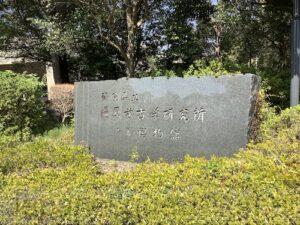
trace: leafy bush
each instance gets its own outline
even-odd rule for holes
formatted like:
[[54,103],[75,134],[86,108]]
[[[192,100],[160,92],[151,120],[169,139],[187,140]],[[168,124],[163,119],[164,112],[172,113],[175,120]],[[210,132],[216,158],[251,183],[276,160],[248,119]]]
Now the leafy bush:
[[289,106],[289,102],[290,82],[291,72],[288,70],[274,70],[274,68],[259,68],[255,73],[262,77],[263,84],[263,88],[265,89],[268,96],[269,101],[273,104],[271,105],[277,106],[283,109],[287,108]]
[[30,172],[37,168],[44,169],[51,167],[52,168],[59,168],[61,169],[66,166],[80,165],[85,164],[92,163],[92,156],[87,150],[80,147],[72,146],[63,144],[57,145],[51,145],[51,143],[41,139],[39,139],[34,142],[31,142],[17,146],[13,148],[7,148],[3,151],[0,151],[0,171],[2,174],[6,174],[14,172],[19,173],[25,173]]
[[20,144],[20,138],[17,137],[13,135],[5,135],[4,133],[0,133],[0,150],[4,148],[12,147],[17,145]]
[[164,76],[169,78],[171,77],[175,77],[179,74],[176,74],[176,72],[172,70],[162,69],[155,69],[157,70],[145,71],[147,72],[143,71],[142,71],[138,73],[138,77],[154,77],[152,78],[157,77]]
[[3,149],[0,153],[0,173],[5,174],[17,171],[19,173],[23,171],[30,171],[36,168],[61,167],[64,165],[77,164],[80,162],[87,162],[91,163],[92,155],[89,154],[87,150],[80,147],[73,146],[74,127],[62,126],[49,131],[42,136],[35,137],[34,141],[23,143],[19,141],[14,141],[12,135],[3,140],[2,146],[0,141],[0,145]]
[[94,163],[91,156],[83,148],[54,143],[39,139],[36,142],[4,150],[0,155],[0,224],[135,224],[287,224],[297,224],[300,219],[299,212],[300,192],[299,188],[300,172],[300,143],[296,134],[300,131],[299,106],[285,111],[281,115],[270,118],[272,122],[268,128],[269,134],[265,135],[262,143],[254,144],[249,144],[246,151],[241,151],[232,158],[220,158],[214,157],[210,159],[186,157],[183,163],[170,164],[162,162],[146,162],[137,166],[133,171],[118,173],[101,174],[98,167]]
[[0,133],[4,133],[1,135],[13,135],[18,137],[21,139],[26,139],[32,134],[38,131],[40,125],[45,114],[44,100],[42,99],[43,95],[43,86],[34,75],[20,74],[15,73],[8,71],[4,72],[0,72]]
[[217,77],[221,75],[225,75],[235,73],[241,73],[235,69],[237,68],[231,68],[231,70],[226,69],[223,61],[219,60],[212,60],[208,61],[204,60],[197,60],[187,69],[189,70],[184,71],[183,74],[184,77],[193,76],[199,76],[197,77],[206,76],[213,76]]
[[294,107],[290,108],[287,109],[281,112],[280,115],[276,115],[273,110],[273,112],[268,111],[270,112],[266,115],[268,115],[264,120],[261,125],[261,139],[264,140],[274,138],[279,134],[283,132],[291,132],[291,135],[300,135],[299,128],[300,130],[300,105]]
[[256,101],[253,110],[253,115],[249,125],[250,127],[249,139],[252,141],[257,142],[260,140],[261,134],[261,128],[262,120],[263,122],[266,118],[268,113],[274,109],[272,108],[271,108],[266,100],[264,90],[260,90],[257,95],[256,97]]

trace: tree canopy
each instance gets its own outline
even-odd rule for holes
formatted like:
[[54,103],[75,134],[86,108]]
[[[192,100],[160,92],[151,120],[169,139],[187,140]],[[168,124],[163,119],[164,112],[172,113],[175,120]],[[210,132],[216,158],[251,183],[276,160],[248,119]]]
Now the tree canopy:
[[[216,6],[207,0],[51,0],[0,0],[0,51],[13,51],[19,56],[45,61],[49,61],[55,56],[68,67],[68,76],[71,80],[94,79],[114,79],[125,76],[130,77],[136,77],[167,74],[182,76],[186,70],[198,60],[210,61],[216,59],[227,65],[238,64],[237,70],[244,72],[261,71],[274,90],[284,86],[280,95],[287,95],[288,84],[287,80],[290,69],[290,40],[292,13],[292,1],[264,0],[219,0]],[[274,100],[283,102],[285,98]],[[276,78],[276,82],[272,77],[272,73]]]

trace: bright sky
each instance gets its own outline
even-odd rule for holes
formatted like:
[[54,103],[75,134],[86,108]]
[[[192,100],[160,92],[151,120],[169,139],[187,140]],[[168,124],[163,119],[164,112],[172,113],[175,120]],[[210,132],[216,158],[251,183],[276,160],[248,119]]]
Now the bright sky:
[[212,4],[215,4],[213,5],[217,4],[217,0],[211,0]]

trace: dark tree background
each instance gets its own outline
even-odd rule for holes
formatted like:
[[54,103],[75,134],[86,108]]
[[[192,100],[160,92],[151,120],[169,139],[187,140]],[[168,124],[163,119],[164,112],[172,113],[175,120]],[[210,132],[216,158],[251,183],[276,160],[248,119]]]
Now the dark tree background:
[[238,71],[259,73],[270,87],[269,96],[276,105],[284,105],[288,97],[290,65],[290,55],[292,8],[292,0],[219,0],[217,5],[212,5],[209,0],[62,0],[0,0],[0,52],[14,52],[17,56],[30,58],[41,61],[50,61],[54,58],[58,59],[61,65],[63,81],[110,79],[115,79],[126,76],[131,77],[162,75],[169,73],[181,76],[196,60],[218,60],[226,65],[235,64]]

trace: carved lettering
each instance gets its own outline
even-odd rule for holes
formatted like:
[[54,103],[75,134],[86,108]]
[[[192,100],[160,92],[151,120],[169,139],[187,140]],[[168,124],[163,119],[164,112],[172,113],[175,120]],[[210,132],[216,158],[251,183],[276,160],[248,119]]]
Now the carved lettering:
[[113,115],[111,116],[116,117],[120,117],[120,107],[114,107],[113,110]]
[[136,111],[139,119],[142,120],[144,119],[145,115],[145,109],[141,108]]
[[133,109],[131,108],[127,108],[124,112],[125,117],[127,118],[131,118],[133,111]]
[[179,140],[180,138],[180,129],[176,128],[173,128],[172,130],[171,128],[170,135],[171,140]]
[[163,118],[166,120],[173,120],[173,108],[172,108],[165,110],[163,113]]
[[112,93],[113,101],[118,101],[118,97],[119,98],[117,93]]
[[150,115],[153,120],[155,120],[159,118],[159,109],[157,106],[155,109],[150,112]]
[[124,100],[122,101],[127,100],[129,99],[128,92],[126,91],[124,91],[121,96],[121,100]]
[[101,110],[101,118],[108,118],[109,116],[108,106],[104,106]]
[[133,94],[132,97],[132,102],[136,102],[140,99],[138,99],[138,94]]
[[102,101],[104,101],[108,99],[108,93],[107,92],[103,92],[102,94],[101,92],[101,97]]
[[139,128],[138,131],[138,136],[140,137],[144,137],[142,138],[146,137],[146,135],[147,129],[145,128]]
[[154,130],[153,133],[153,137],[158,138],[163,138],[163,133],[161,129],[158,128]]
[[[107,92],[101,92],[101,100],[108,100],[115,101],[114,105],[120,100],[124,101],[126,100],[131,101],[132,105],[128,105],[128,108],[122,109],[123,104],[119,105],[115,105],[114,107],[108,106],[103,106],[101,109],[101,118],[106,119],[110,118],[111,119],[123,118],[128,119],[137,119],[133,117],[136,116],[138,120],[143,120],[147,117],[152,120],[156,121],[160,119],[160,118],[165,121],[171,121],[175,118],[186,123],[190,121],[194,122],[198,121],[203,123],[205,118],[204,117],[207,112],[203,107],[199,107],[187,108],[188,107],[180,108],[175,110],[173,107],[165,108],[164,111],[157,106],[148,109],[143,106],[137,108],[133,107],[135,106],[139,100],[138,94],[133,93],[126,91],[117,93],[115,92],[111,93]],[[134,130],[128,127],[126,128],[120,127],[115,130],[115,135],[125,135],[128,137],[135,135],[140,138],[144,138],[148,135],[156,139],[170,138],[171,140],[176,141],[180,140],[182,131],[178,127],[166,130],[159,128],[150,129],[145,127]]]
[[188,115],[189,111],[188,109],[184,108],[180,110],[180,120],[182,120],[186,122],[188,122],[189,119],[187,115]]
[[131,133],[129,128],[127,128],[126,131],[126,136],[131,136]]
[[194,111],[194,121],[198,121],[200,120],[203,124],[204,120],[204,115],[206,112],[207,111],[203,108],[197,109],[199,108],[195,108]]

